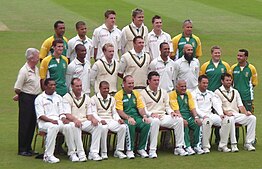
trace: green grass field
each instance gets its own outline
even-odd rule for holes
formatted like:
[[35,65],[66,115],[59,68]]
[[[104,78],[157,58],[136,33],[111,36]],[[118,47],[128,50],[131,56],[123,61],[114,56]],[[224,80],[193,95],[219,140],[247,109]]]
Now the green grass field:
[[[216,151],[216,147],[214,144],[212,151],[209,155],[198,155],[187,157],[179,157],[172,155],[172,151],[160,151],[158,159],[150,160],[152,159],[118,160],[110,156],[109,160],[100,162],[89,161],[85,163],[72,163],[64,156],[61,157],[61,163],[53,165],[47,164],[41,161],[33,158],[22,157],[17,155],[17,121],[18,113],[17,103],[12,101],[12,96],[14,95],[13,88],[18,71],[25,62],[24,52],[27,47],[35,47],[39,49],[44,39],[53,34],[53,23],[60,19],[66,22],[66,37],[70,38],[75,36],[74,23],[80,20],[85,21],[88,25],[88,36],[91,37],[94,28],[100,26],[104,20],[103,14],[106,9],[114,9],[117,13],[117,24],[120,29],[131,21],[131,10],[137,7],[145,9],[145,23],[151,31],[151,19],[153,15],[157,14],[162,16],[165,31],[171,34],[172,37],[181,32],[182,21],[189,18],[193,20],[194,24],[194,33],[201,38],[204,56],[200,58],[201,64],[210,58],[210,48],[214,45],[218,45],[222,47],[223,59],[232,64],[236,62],[236,55],[239,48],[247,48],[250,53],[249,61],[256,66],[260,80],[262,76],[260,65],[262,64],[261,54],[262,38],[262,0],[189,0],[185,1],[179,0],[164,0],[160,1],[156,0],[113,0],[109,1],[101,0],[78,0],[74,1],[70,0],[0,0],[0,45],[1,57],[0,70],[3,74],[3,78],[0,79],[0,125],[0,168],[94,168],[115,168],[113,169],[124,168],[176,168],[229,169],[233,168],[238,169],[257,169],[262,168],[262,150],[261,141],[262,136],[261,132],[262,128],[261,120],[262,104],[260,105],[262,89],[261,85],[257,86],[255,90],[255,113],[257,117],[257,132],[258,142],[256,152],[247,152],[243,150],[241,138],[239,144],[240,152],[224,154]],[[40,143],[36,149],[41,152]]]

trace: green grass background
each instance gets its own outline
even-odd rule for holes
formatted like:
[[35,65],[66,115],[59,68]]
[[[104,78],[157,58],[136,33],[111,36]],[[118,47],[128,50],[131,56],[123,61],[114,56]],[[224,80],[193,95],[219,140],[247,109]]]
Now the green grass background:
[[[257,169],[262,168],[261,124],[262,100],[260,85],[255,88],[255,111],[257,118],[257,132],[258,142],[256,152],[247,152],[243,150],[241,138],[239,143],[240,153],[220,153],[215,150],[217,146],[213,145],[212,151],[209,155],[182,157],[173,156],[171,151],[159,151],[159,158],[154,160],[137,158],[134,160],[119,160],[110,156],[109,160],[100,162],[89,161],[85,163],[71,163],[65,156],[61,156],[61,163],[53,165],[47,164],[41,161],[33,158],[22,157],[17,155],[17,121],[18,114],[17,103],[12,101],[13,91],[13,87],[19,70],[25,62],[24,52],[27,47],[35,47],[39,49],[44,39],[53,34],[53,24],[58,18],[66,22],[66,37],[70,38],[76,35],[74,25],[76,21],[83,20],[88,24],[88,36],[91,37],[94,28],[100,26],[104,20],[103,14],[106,9],[114,9],[117,13],[117,24],[119,28],[122,28],[131,21],[131,10],[137,7],[143,8],[145,12],[145,23],[151,31],[151,17],[156,14],[163,16],[163,29],[173,36],[181,32],[182,21],[189,18],[193,20],[194,24],[194,33],[201,38],[203,49],[203,57],[200,58],[201,64],[210,58],[210,48],[214,45],[218,45],[222,47],[222,51],[223,59],[232,64],[236,62],[236,56],[239,48],[247,48],[250,53],[249,59],[250,63],[254,64],[259,74],[259,80],[261,76],[262,32],[262,0],[160,0],[111,0],[107,1],[103,0],[32,0],[0,0],[0,23],[5,24],[9,29],[5,31],[0,31],[0,52],[1,58],[0,67],[0,71],[3,75],[0,81],[0,168],[94,168],[112,168],[116,169],[135,168],[200,168],[207,169],[211,168],[226,169],[236,168],[237,169]],[[40,143],[37,148],[41,152]]]

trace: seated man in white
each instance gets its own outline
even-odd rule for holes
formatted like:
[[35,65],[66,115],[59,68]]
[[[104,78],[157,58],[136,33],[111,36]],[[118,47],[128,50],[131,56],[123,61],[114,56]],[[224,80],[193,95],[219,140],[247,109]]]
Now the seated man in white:
[[[200,75],[198,78],[198,88],[193,91],[192,94],[193,97],[195,102],[196,110],[198,115],[202,121],[202,146],[203,150],[206,154],[210,152],[210,140],[212,124],[216,126],[221,127],[220,132],[220,141],[218,147],[219,151],[228,152],[232,151],[227,147],[230,130],[233,129],[235,124],[231,122],[230,118],[229,117],[224,115],[223,113],[221,101],[219,97],[211,91],[207,90],[208,84],[208,77],[205,75]],[[215,110],[216,114],[212,112],[212,108]]]
[[[71,92],[64,95],[63,100],[64,111],[68,120],[74,122],[76,127],[80,128],[81,129],[86,132],[91,133],[92,137],[91,140],[91,144],[90,151],[88,157],[89,160],[92,160],[99,161],[103,159],[99,156],[100,141],[101,137],[102,125],[96,120],[92,114],[91,107],[91,101],[88,95],[83,93],[82,88],[82,83],[80,79],[78,78],[73,78],[71,82],[71,86],[72,90]],[[76,147],[79,160],[80,161],[84,161],[83,153],[80,151],[82,151],[82,147]],[[76,132],[80,132],[79,130]]]
[[116,149],[114,153],[114,157],[119,157],[117,158],[123,159],[127,157],[123,152],[125,143],[125,138],[127,129],[127,125],[125,124],[123,119],[121,119],[116,110],[115,105],[115,101],[114,97],[110,96],[109,93],[109,83],[106,81],[101,81],[99,85],[99,92],[92,97],[91,99],[92,111],[94,115],[95,118],[102,124],[103,128],[101,136],[101,157],[104,159],[108,159],[107,152],[107,140],[108,130],[112,131],[117,133],[117,144]]
[[58,132],[62,132],[65,137],[65,139],[68,149],[68,155],[70,156],[70,160],[72,160],[74,155],[75,149],[74,150],[75,145],[74,138],[75,140],[73,133],[78,129],[70,124],[69,124],[65,117],[67,117],[63,113],[62,101],[62,97],[55,92],[56,88],[56,83],[52,78],[47,78],[44,82],[45,90],[36,98],[35,103],[35,107],[37,119],[38,123],[39,131],[43,131],[47,133],[45,141],[45,150],[44,154],[43,161],[50,163],[58,163],[60,160],[54,156],[54,151],[56,139]]
[[169,97],[167,93],[164,89],[159,88],[159,84],[160,76],[156,71],[153,71],[148,74],[148,81],[147,79],[148,86],[140,92],[143,99],[144,103],[146,107],[145,109],[147,114],[150,118],[151,122],[150,137],[150,145],[149,158],[157,158],[157,152],[156,154],[158,135],[160,126],[174,129],[176,146],[174,152],[175,155],[185,156],[188,153],[183,149],[184,143],[184,130],[183,119],[179,112],[174,112],[171,108],[169,104]]
[[[222,86],[215,91],[215,92],[220,98],[222,102],[222,107],[225,115],[230,116],[232,120],[232,123],[237,123],[242,125],[247,126],[247,130],[245,143],[244,148],[249,151],[255,151],[255,146],[254,148],[252,144],[255,140],[255,139],[256,117],[249,111],[247,111],[243,105],[239,92],[231,86],[232,84],[232,78],[231,74],[225,73],[221,75],[221,78]],[[236,152],[239,151],[237,147],[237,143],[235,135],[235,124],[234,126],[234,130],[232,130],[231,141],[231,146],[232,152]]]

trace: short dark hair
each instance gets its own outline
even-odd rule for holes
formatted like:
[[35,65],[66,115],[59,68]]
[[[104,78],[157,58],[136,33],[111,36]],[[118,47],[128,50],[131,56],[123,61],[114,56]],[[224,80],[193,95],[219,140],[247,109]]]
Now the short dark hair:
[[161,19],[161,16],[157,15],[156,15],[152,17],[152,23],[154,23],[156,19]]
[[60,20],[56,21],[54,24],[54,28],[56,29],[57,28],[59,24],[64,24],[64,22]]
[[230,77],[232,80],[232,75],[226,72],[225,74],[224,72],[221,76],[221,80],[224,81],[225,77]]
[[99,88],[103,87],[101,86],[104,85],[108,85],[110,84],[106,81],[101,81],[99,84]]
[[198,79],[199,84],[202,80],[203,79],[208,79],[207,75],[203,74],[202,76],[201,74],[198,78]]
[[110,9],[108,10],[104,13],[105,18],[106,18],[110,17],[108,16],[112,14],[115,15],[116,15],[116,12],[113,10]]
[[48,85],[50,81],[55,81],[55,80],[51,78],[47,78],[46,80],[45,78],[44,85],[47,86]]
[[240,49],[239,52],[244,52],[244,54],[247,58],[249,54],[248,55],[248,50],[244,49]]
[[133,40],[133,44],[134,43],[138,40],[136,39],[143,39],[143,37],[141,36],[135,36]]
[[71,83],[71,85],[74,85],[75,81],[81,81],[81,79],[76,77],[74,78],[72,78]]
[[150,71],[152,72],[148,73],[147,79],[150,80],[152,79],[152,76],[159,76],[160,77],[159,73],[155,71]]
[[162,42],[159,46],[160,49],[162,49],[163,45],[170,45],[166,42]]
[[83,44],[77,44],[75,47],[75,51],[77,52],[80,47],[80,46],[85,47]]
[[78,29],[81,25],[85,25],[87,24],[83,21],[78,21],[75,25],[76,29]]
[[62,43],[63,44],[64,43],[62,39],[60,38],[56,38],[52,43],[52,47],[55,47],[58,43]]

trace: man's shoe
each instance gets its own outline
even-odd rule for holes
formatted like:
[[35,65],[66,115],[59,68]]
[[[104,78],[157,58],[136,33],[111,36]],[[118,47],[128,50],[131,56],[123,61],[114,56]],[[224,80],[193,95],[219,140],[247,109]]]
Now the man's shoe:
[[156,151],[149,151],[149,158],[157,158],[157,155]]
[[134,159],[135,158],[134,153],[132,150],[128,150],[126,153],[128,159]]
[[102,152],[104,153],[101,153],[101,156],[103,160],[107,160],[108,158],[108,156],[106,152]]
[[222,152],[226,152],[226,153],[231,151],[231,149],[230,149],[226,146],[222,147],[218,147],[218,151]]
[[56,163],[60,162],[60,160],[54,156],[53,155],[51,156],[47,157],[49,156],[44,156],[43,161],[50,163]]
[[142,149],[143,150],[137,150],[137,153],[143,158],[148,158],[149,156],[146,151]]
[[126,156],[122,151],[116,150],[114,153],[114,157],[118,157],[119,159],[123,159],[127,158],[127,154]]
[[32,156],[32,153],[28,152],[19,152],[18,155],[25,156]]
[[98,153],[89,153],[88,158],[90,160],[99,161],[103,160],[102,159],[99,155]]
[[194,147],[194,151],[198,154],[201,155],[199,154],[204,154],[204,152],[201,147]]
[[74,162],[78,162],[79,160],[79,159],[75,153],[71,155],[70,154],[70,158],[69,156],[70,161]]
[[240,150],[237,148],[237,144],[232,144],[231,147],[231,152],[238,152]]
[[256,150],[254,146],[251,144],[245,144],[244,147],[245,150],[250,151],[255,151]]
[[203,148],[203,150],[205,154],[210,153],[210,152],[209,148]]
[[195,153],[195,151],[190,147],[188,147],[184,150],[186,150],[187,153],[188,151],[188,155],[194,155]]
[[82,162],[86,162],[87,160],[86,156],[81,156],[83,157],[79,157],[79,161]]
[[188,155],[188,151],[187,153],[182,147],[177,147],[176,149],[175,147],[174,153],[175,155],[186,156]]

